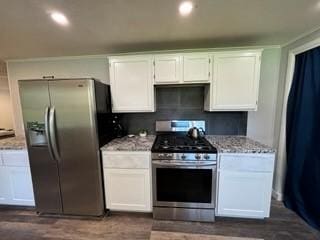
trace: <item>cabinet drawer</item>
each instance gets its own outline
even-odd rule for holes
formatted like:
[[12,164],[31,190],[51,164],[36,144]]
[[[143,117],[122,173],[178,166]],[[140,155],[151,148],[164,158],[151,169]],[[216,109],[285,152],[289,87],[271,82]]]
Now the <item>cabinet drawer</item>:
[[29,164],[28,155],[26,151],[4,151],[3,153],[2,151],[2,156],[3,164],[6,166],[29,166]]
[[149,169],[151,164],[151,153],[149,152],[103,152],[103,167],[106,168],[111,168],[130,169]]
[[273,172],[274,166],[274,154],[225,154],[221,155],[220,160],[219,169],[233,171],[244,171],[265,172]]

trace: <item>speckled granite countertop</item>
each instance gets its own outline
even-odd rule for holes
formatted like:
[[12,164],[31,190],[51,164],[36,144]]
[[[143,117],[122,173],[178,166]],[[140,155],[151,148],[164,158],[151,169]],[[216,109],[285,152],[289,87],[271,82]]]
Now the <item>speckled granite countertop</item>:
[[8,137],[10,138],[6,138],[0,139],[0,150],[19,150],[26,149],[26,142],[24,137]]
[[127,136],[121,138],[117,138],[113,140],[101,148],[102,151],[151,151],[152,146],[156,136],[152,135],[148,135],[147,137],[143,137],[135,136],[130,138]]
[[[270,147],[248,138],[245,136],[233,136],[211,135],[206,135],[206,139],[214,146],[216,147],[219,153],[273,153],[276,151]],[[113,140],[101,148],[102,151],[150,151],[156,136],[150,135],[146,137],[141,137],[137,136],[130,138],[126,136],[122,138],[118,138]]]
[[234,136],[212,135],[207,135],[206,138],[214,147],[216,147],[219,153],[274,153],[276,150],[266,145],[260,143],[249,138],[245,136]]

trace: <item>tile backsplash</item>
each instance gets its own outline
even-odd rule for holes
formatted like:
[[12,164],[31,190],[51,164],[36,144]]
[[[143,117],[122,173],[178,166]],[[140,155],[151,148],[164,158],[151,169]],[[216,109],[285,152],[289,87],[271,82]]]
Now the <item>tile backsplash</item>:
[[247,123],[247,112],[204,112],[204,87],[200,86],[195,86],[189,87],[156,87],[155,94],[156,92],[156,112],[152,113],[127,113],[119,114],[121,122],[128,133],[137,134],[140,129],[147,129],[150,135],[155,133],[155,120],[206,120],[206,134],[231,135],[246,135]]

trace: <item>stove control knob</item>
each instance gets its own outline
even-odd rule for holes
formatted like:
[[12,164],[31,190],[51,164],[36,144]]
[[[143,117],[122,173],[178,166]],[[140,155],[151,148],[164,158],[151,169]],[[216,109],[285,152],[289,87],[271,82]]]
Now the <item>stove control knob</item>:
[[158,156],[159,157],[164,157],[165,155],[163,153],[159,153]]
[[201,159],[201,155],[200,154],[196,154],[195,157],[195,159],[200,160]]
[[204,158],[205,160],[209,160],[210,159],[210,155],[206,154],[205,153]]
[[166,157],[173,157],[173,155],[169,153],[168,154],[167,152]]
[[181,157],[182,160],[185,160],[186,159],[186,155],[184,154],[182,154]]

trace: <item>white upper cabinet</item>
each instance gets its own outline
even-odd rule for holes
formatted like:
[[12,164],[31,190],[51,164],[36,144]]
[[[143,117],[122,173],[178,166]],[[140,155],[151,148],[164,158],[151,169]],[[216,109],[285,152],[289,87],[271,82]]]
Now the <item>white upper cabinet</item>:
[[110,70],[110,82],[112,94],[112,104],[113,112],[153,112],[154,110],[153,64],[153,55],[141,55],[139,56],[134,56],[112,57],[109,58]]
[[10,80],[40,79],[45,78],[49,79],[52,78],[94,78],[98,79],[107,83],[108,78],[108,74],[106,70],[106,57],[101,56],[93,57],[95,56],[89,57],[67,57],[29,60],[25,60],[9,61],[8,66],[8,70]]
[[159,55],[155,55],[154,58],[154,80],[155,84],[177,84],[181,82],[182,78],[182,59],[181,55],[175,54],[161,54]]
[[196,83],[208,83],[211,78],[211,61],[208,53],[189,53],[185,54],[163,54],[155,55],[154,60],[154,76],[155,84],[180,84],[187,83],[185,84]]
[[130,55],[109,58],[110,62],[110,80],[113,102],[113,112],[155,112],[154,91],[153,85],[188,84],[205,84],[205,94],[204,109],[207,111],[256,111],[258,103],[258,95],[260,75],[261,49],[253,50],[240,50],[213,52],[173,53],[162,54]]
[[188,83],[204,83],[208,82],[211,78],[211,60],[208,53],[191,53],[187,54],[183,54],[183,82]]
[[258,91],[260,75],[260,66],[261,51],[241,51],[229,52],[213,53],[213,77],[210,92],[210,104],[204,104],[209,106],[209,111],[244,111],[257,110]]

